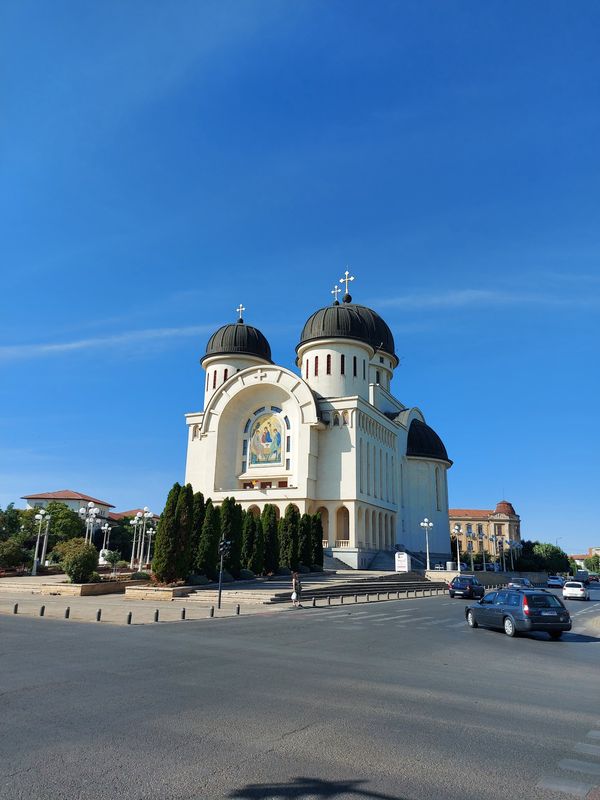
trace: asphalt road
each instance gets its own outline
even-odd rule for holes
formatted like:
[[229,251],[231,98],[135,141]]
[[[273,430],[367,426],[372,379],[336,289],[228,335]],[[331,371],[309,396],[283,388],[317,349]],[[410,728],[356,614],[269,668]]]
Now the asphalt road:
[[463,600],[439,597],[280,612],[262,616],[168,623],[127,628],[0,615],[0,798],[55,800],[233,798],[253,800],[277,798],[377,798],[381,800],[558,800],[573,797],[600,798],[600,665],[600,591],[594,591],[592,603],[568,603],[575,616],[574,630],[558,643],[541,634],[511,639],[499,632],[466,628]]

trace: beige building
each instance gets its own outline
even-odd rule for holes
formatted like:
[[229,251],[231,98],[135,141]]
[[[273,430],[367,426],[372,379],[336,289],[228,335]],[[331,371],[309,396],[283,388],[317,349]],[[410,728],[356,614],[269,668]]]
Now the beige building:
[[471,543],[473,554],[485,552],[486,556],[496,557],[501,551],[502,547],[507,548],[509,542],[521,542],[520,518],[509,501],[501,500],[494,509],[449,509],[449,524],[451,537],[458,535],[461,554],[467,554]]

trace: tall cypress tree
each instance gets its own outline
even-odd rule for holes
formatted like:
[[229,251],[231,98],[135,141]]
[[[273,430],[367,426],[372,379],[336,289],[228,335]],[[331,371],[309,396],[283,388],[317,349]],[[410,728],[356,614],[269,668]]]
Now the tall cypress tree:
[[212,579],[216,577],[218,569],[218,545],[221,534],[220,529],[220,515],[218,510],[209,498],[206,504],[204,521],[198,551],[196,557],[196,568],[199,573],[203,574]]
[[191,539],[192,567],[195,570],[195,561],[199,546],[202,529],[205,513],[205,501],[202,492],[198,492],[193,494],[193,515]]
[[254,516],[249,512],[243,512],[242,533],[241,567],[245,569],[252,569],[250,565],[252,560],[256,532],[256,528]]
[[312,528],[311,532],[312,546],[312,561],[311,565],[317,566],[322,568],[323,564],[323,530],[321,516],[318,512],[312,516]]
[[254,525],[254,539],[252,555],[251,559],[249,563],[249,567],[255,575],[262,575],[264,571],[265,551],[265,541],[262,524],[260,519],[254,517],[253,521]]
[[182,580],[187,578],[192,571],[193,565],[192,538],[193,514],[193,488],[189,483],[179,491],[176,509],[177,531],[177,541],[175,565],[176,580]]
[[283,516],[277,521],[277,532],[279,555],[279,564],[281,568],[289,568],[289,556],[290,550],[289,531]]
[[177,515],[176,513],[178,498],[182,488],[179,483],[175,483],[169,493],[165,506],[158,523],[152,566],[153,572],[159,581],[170,583],[176,579],[176,569],[178,534]]
[[277,520],[274,506],[270,504],[266,504],[263,509],[261,517],[261,522],[263,531],[264,545],[265,550],[264,555],[264,573],[269,574],[276,573],[279,567],[280,560],[278,539]]
[[289,504],[285,510],[285,514],[278,527],[280,554],[280,563],[294,570],[298,568],[298,531],[300,515],[298,510],[293,504]]
[[312,519],[310,515],[306,513],[301,516],[298,528],[298,557],[299,563],[307,567],[311,567],[312,561]]
[[239,578],[241,566],[242,540],[242,526],[243,520],[241,504],[236,503],[234,498],[231,498],[232,504],[232,531],[230,552],[227,561],[227,567],[229,571],[235,578]]

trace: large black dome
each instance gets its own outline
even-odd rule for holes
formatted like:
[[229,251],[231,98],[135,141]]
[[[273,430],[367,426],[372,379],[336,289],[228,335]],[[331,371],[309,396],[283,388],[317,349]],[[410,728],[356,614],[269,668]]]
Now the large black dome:
[[271,348],[265,336],[257,329],[246,324],[240,319],[236,323],[224,325],[215,332],[210,338],[207,345],[206,352],[201,361],[215,355],[248,355],[258,357],[271,363]]
[[393,336],[387,324],[375,311],[364,306],[347,302],[340,304],[334,304],[320,309],[312,314],[304,325],[297,349],[305,343],[322,339],[339,338],[357,340],[368,344],[376,351],[380,350],[390,354],[397,361]]
[[406,456],[429,458],[446,461],[450,461],[445,447],[441,439],[433,429],[418,419],[414,419],[411,423],[409,427]]

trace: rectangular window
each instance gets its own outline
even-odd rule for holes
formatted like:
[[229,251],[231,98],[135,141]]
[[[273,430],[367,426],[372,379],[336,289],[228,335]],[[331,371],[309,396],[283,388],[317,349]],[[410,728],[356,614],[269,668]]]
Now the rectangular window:
[[363,359],[363,380],[367,379],[366,378],[366,360]]
[[315,357],[314,375],[317,376],[318,376],[318,356]]
[[357,377],[357,358],[355,355],[353,358],[353,377]]
[[246,461],[242,461],[241,470],[241,471],[243,474],[246,470]]
[[225,369],[224,372],[224,382],[226,382],[228,378],[228,369]]
[[379,384],[380,382],[380,375],[379,371],[376,371],[376,383]]
[[247,454],[248,444],[248,440],[246,439],[244,439],[243,444],[243,448],[242,453],[245,457]]
[[253,487],[253,483],[251,482],[244,482],[243,484],[243,488],[246,489],[252,489]]
[[286,459],[286,470],[290,470],[290,459]]
[[260,483],[260,488],[263,489],[271,489],[272,487],[272,482],[268,481],[264,481]]
[[329,375],[331,374],[331,356],[329,353],[326,358],[326,374]]
[[286,438],[286,451],[289,453],[291,450],[291,438],[292,437],[288,436]]
[[483,534],[483,526],[482,524],[478,524],[477,527],[477,533],[479,534]]
[[470,523],[468,523],[466,527],[468,535],[472,533],[472,524]]
[[308,378],[309,376],[309,360],[307,357],[305,365],[305,377]]
[[216,387],[217,372],[215,371],[213,374],[213,384],[212,388],[215,389]]
[[380,363],[383,364],[384,362],[384,358],[380,356],[379,359]]
[[342,354],[341,357],[341,375],[345,375],[345,355]]
[[284,416],[284,421],[288,430],[290,429],[290,422],[288,416],[286,416],[288,415]]
[[286,488],[288,485],[288,481],[286,480],[282,480],[278,481],[278,487],[281,488]]

